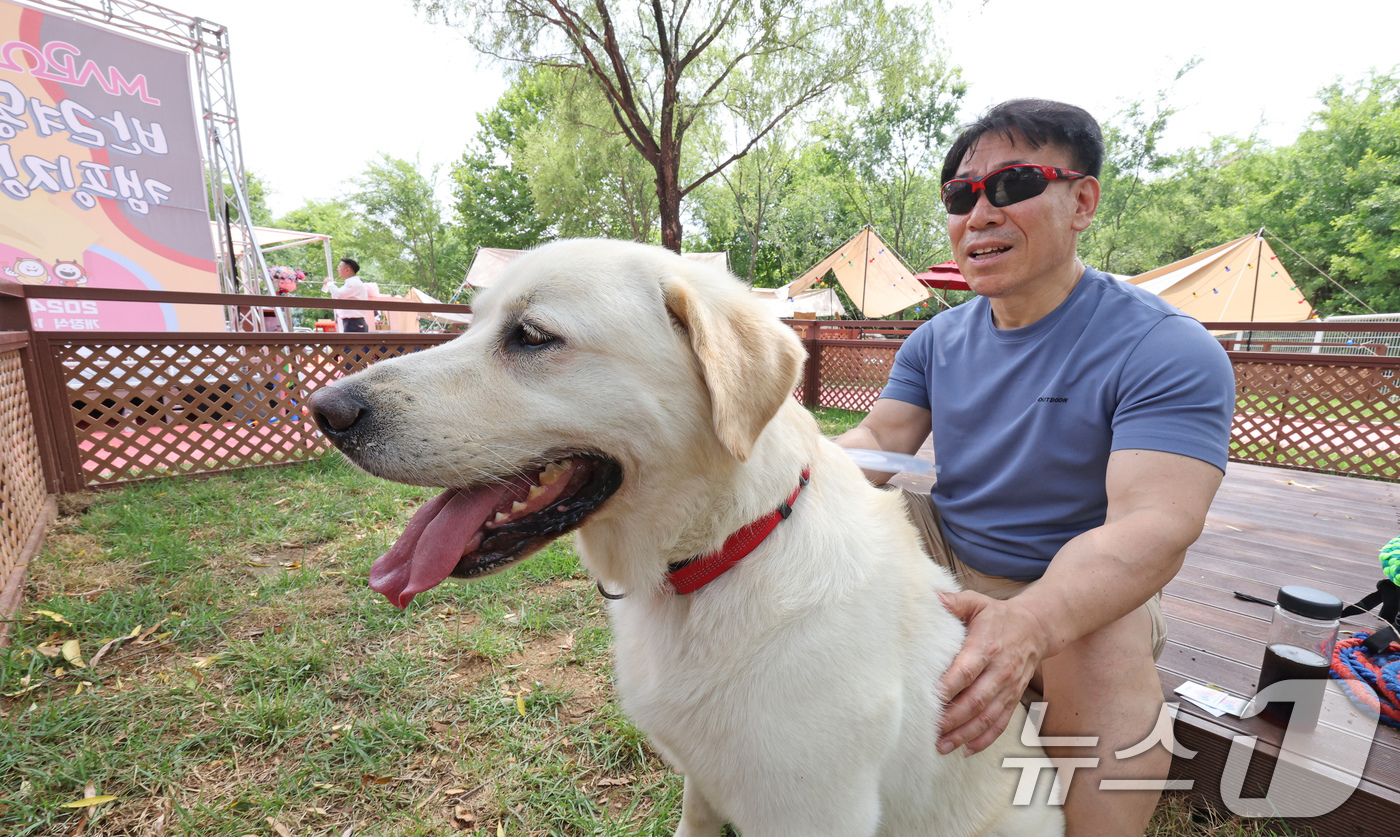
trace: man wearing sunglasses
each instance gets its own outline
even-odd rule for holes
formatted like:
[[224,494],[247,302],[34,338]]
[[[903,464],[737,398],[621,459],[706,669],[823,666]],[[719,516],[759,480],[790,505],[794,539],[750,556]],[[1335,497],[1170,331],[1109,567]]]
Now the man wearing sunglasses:
[[980,751],[1002,734],[1028,685],[1041,693],[1047,705],[1040,732],[1051,756],[1085,760],[1071,778],[1064,807],[1069,835],[1142,835],[1159,798],[1172,756],[1162,745],[1148,747],[1164,701],[1155,663],[1166,639],[1159,597],[1200,532],[1226,462],[1234,398],[1233,370],[1222,348],[1200,324],[1151,294],[1082,264],[1076,253],[1079,234],[1090,226],[1099,202],[1103,143],[1096,120],[1078,107],[1039,100],[1016,100],[994,107],[960,134],[944,161],[942,193],[954,256],[977,299],[932,318],[904,342],[883,394],[863,423],[840,438],[842,445],[915,453],[931,432],[940,475],[930,495],[903,493],[932,557],[955,573],[965,590],[944,601],[968,626],[967,641],[942,681],[948,703],[938,749]]

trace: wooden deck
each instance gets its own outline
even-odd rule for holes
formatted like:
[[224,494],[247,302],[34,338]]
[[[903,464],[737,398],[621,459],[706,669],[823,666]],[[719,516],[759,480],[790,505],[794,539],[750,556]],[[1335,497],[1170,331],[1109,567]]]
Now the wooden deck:
[[[1199,753],[1193,759],[1175,758],[1170,778],[1193,781],[1192,795],[1225,811],[1220,789],[1227,755],[1235,735],[1259,737],[1239,799],[1265,797],[1282,741],[1282,731],[1257,718],[1215,717],[1172,693],[1184,681],[1213,685],[1244,699],[1254,695],[1272,608],[1234,598],[1237,591],[1273,600],[1280,585],[1297,584],[1328,590],[1350,603],[1373,591],[1380,575],[1377,551],[1400,532],[1400,485],[1357,478],[1322,475],[1233,462],[1210,510],[1204,533],[1188,553],[1184,567],[1164,590],[1163,609],[1169,624],[1169,642],[1158,664],[1166,698],[1182,703],[1176,725],[1177,742]],[[1400,833],[1400,731],[1381,725],[1377,729],[1360,785],[1337,810],[1322,816],[1286,821],[1299,834],[1393,837]],[[1313,765],[1301,793],[1324,786],[1328,767]],[[1373,630],[1380,622],[1367,616],[1345,620],[1343,630]],[[931,480],[902,474],[895,481],[911,490],[928,487]],[[1344,746],[1365,746],[1364,738]],[[920,455],[932,457],[927,445]]]

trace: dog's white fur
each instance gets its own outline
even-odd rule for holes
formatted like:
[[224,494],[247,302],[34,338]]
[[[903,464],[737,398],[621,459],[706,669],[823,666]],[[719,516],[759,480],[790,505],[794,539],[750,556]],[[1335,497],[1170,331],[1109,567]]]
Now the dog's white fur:
[[[957,588],[950,575],[927,558],[897,494],[873,488],[792,397],[804,354],[791,330],[764,312],[727,272],[642,245],[592,240],[550,244],[520,257],[500,283],[479,297],[471,331],[448,345],[382,363],[344,382],[372,409],[373,439],[358,443],[351,458],[374,474],[406,482],[447,487],[508,476],[549,450],[583,447],[613,456],[624,467],[623,485],[577,532],[580,555],[591,575],[626,598],[611,603],[618,687],[625,711],[686,779],[679,837],[716,837],[727,820],[746,836],[1060,835],[1063,816],[1039,794],[1030,807],[1010,804],[1021,771],[1002,766],[1005,757],[1044,757],[1019,742],[1021,714],[996,745],[972,757],[938,754],[939,679],[954,657],[965,631],[935,594]],[[742,526],[776,508],[809,465],[812,477],[789,519],[735,568],[692,595],[669,595],[662,587],[668,564],[711,551]],[[510,344],[522,319],[558,339],[540,351]]]

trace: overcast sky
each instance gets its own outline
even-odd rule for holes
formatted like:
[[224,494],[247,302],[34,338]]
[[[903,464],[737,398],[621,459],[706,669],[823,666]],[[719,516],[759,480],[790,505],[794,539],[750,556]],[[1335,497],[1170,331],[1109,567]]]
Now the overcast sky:
[[[955,0],[939,28],[953,64],[961,66],[970,88],[966,103],[970,114],[1006,98],[1035,95],[1080,104],[1105,121],[1131,99],[1152,99],[1193,56],[1203,61],[1177,85],[1171,101],[1181,109],[1165,137],[1170,148],[1203,144],[1212,135],[1259,133],[1276,145],[1291,142],[1306,125],[1318,90],[1338,77],[1356,81],[1372,68],[1388,71],[1400,64],[1400,1],[1358,0],[1344,4],[1297,0],[1178,0],[1154,3],[1107,0]],[[406,0],[387,0],[375,5],[333,3],[328,0],[161,0],[164,5],[229,27],[235,85],[246,163],[272,186],[269,205],[278,215],[311,200],[332,199],[379,152],[449,168],[476,130],[475,113],[491,107],[504,89],[500,68],[482,62],[456,33],[423,23]]]

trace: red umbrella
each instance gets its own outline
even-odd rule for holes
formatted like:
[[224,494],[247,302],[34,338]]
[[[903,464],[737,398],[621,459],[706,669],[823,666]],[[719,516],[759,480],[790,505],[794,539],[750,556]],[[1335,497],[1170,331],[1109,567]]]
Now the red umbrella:
[[941,264],[931,266],[924,272],[916,274],[912,277],[927,287],[939,289],[967,291],[972,290],[961,274],[955,261],[950,260]]

